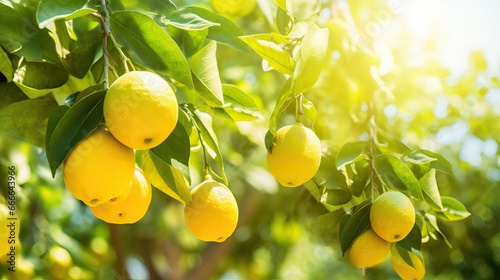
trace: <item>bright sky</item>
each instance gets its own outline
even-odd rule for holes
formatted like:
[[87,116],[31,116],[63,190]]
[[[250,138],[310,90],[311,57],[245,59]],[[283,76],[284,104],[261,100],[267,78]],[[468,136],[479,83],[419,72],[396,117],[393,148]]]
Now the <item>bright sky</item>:
[[498,15],[500,11],[500,1],[494,0],[392,0],[393,3],[399,1],[403,4],[401,14],[409,19],[410,26],[415,35],[423,38],[432,34],[437,34],[439,41],[439,55],[442,63],[451,69],[453,74],[458,74],[464,71],[467,66],[467,61],[469,53],[473,50],[483,50],[489,63],[489,69],[494,73],[500,73],[500,16]]

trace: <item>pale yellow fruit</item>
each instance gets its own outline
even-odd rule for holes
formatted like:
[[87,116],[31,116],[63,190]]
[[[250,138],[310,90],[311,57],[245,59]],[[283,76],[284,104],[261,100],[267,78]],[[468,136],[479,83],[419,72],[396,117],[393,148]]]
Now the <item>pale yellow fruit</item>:
[[11,211],[7,208],[9,207],[3,203],[0,203],[0,256],[6,256],[7,261],[10,259],[11,255],[15,258],[18,253],[17,248],[20,226],[20,222],[15,212],[11,212],[15,215],[10,215]]
[[15,272],[13,273],[9,273],[8,275],[13,277],[7,279],[18,280],[29,280],[33,279],[35,275],[35,271],[34,266],[32,262],[23,258],[17,258],[16,261]]
[[390,191],[382,194],[373,202],[370,212],[370,218],[371,226],[377,235],[389,242],[397,242],[405,238],[411,231],[415,223],[415,209],[410,199],[402,193],[394,191]]
[[120,201],[116,202],[107,202],[94,207],[89,208],[96,217],[106,222],[116,224],[131,224],[137,222],[146,214],[152,199],[152,188],[150,184],[144,176],[142,170],[137,167],[135,171],[130,192],[129,195]]
[[319,139],[313,131],[301,124],[295,124],[282,127],[276,133],[273,147],[271,153],[267,153],[267,161],[270,172],[283,186],[290,187],[296,187],[308,181],[315,175],[319,168],[321,160],[321,144]]
[[237,225],[239,212],[236,200],[231,191],[224,185],[211,179],[208,175],[206,180],[191,190],[192,203],[185,205],[184,212],[185,221],[192,234],[203,241],[210,242],[223,242],[233,233]]
[[391,262],[396,273],[404,280],[419,280],[423,278],[425,274],[425,266],[422,260],[416,255],[408,251],[408,253],[412,262],[413,266],[411,266],[405,262],[405,261],[400,255],[394,247],[391,251]]
[[370,228],[369,228],[358,236],[353,242],[350,247],[348,251],[348,258],[350,262],[354,267],[361,268],[367,268],[372,267],[380,263],[388,256],[390,249],[390,243],[382,239]]
[[56,279],[64,279],[67,277],[67,273],[73,262],[71,256],[66,249],[58,246],[52,247],[44,258],[45,266],[50,274]]
[[65,184],[67,188],[74,197],[81,200],[88,206],[96,206],[120,195],[130,187],[130,183],[134,173],[135,159],[133,150],[122,144],[113,137],[108,130],[102,127],[98,128],[78,144],[70,153],[64,162],[62,170]]
[[178,106],[176,97],[170,85],[162,78],[156,74],[144,71],[133,71],[125,74],[118,78],[110,87],[105,97],[103,111],[107,127],[116,139],[128,147],[139,150],[143,150],[150,149],[159,145],[168,137],[175,128],[178,118]]
[[255,9],[256,5],[256,0],[210,0],[210,2],[216,12],[225,15],[229,15],[243,17],[251,13]]

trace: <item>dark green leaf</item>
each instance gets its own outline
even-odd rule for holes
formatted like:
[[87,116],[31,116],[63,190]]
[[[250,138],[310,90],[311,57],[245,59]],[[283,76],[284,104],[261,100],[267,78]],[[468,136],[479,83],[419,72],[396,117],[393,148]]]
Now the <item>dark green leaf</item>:
[[23,100],[18,102],[12,103],[0,110],[0,133],[4,135],[28,142],[41,147],[44,147],[45,130],[45,126],[44,122],[47,118],[51,110],[57,107],[57,104],[51,96],[45,96],[40,98]]
[[423,199],[422,191],[418,181],[410,169],[398,158],[392,155],[385,154],[381,155],[377,155],[375,159],[375,166],[378,172],[383,178],[385,182],[395,189],[407,192],[418,199]]
[[8,53],[14,53],[19,56],[25,57],[27,60],[40,62],[44,61],[58,65],[62,65],[57,53],[55,43],[47,29],[39,29],[35,16],[29,8],[16,4],[14,9],[8,6],[4,3],[0,2],[0,44]]
[[16,84],[11,82],[12,83],[0,83],[0,110],[13,103],[21,101],[30,98],[22,92]]
[[465,206],[459,201],[452,197],[446,196],[442,196],[441,198],[443,206],[443,210],[441,211],[437,211],[436,214],[438,214],[438,218],[439,218],[446,221],[457,221],[462,220],[470,216],[470,214],[467,210]]
[[178,46],[175,42],[151,17],[136,11],[120,11],[114,12],[111,16],[111,24],[112,32],[117,35],[122,43],[129,49],[134,51],[135,59],[145,65],[145,66],[158,72],[163,72],[169,75],[174,79],[183,84],[189,88],[193,88],[193,83],[189,66],[183,54]]
[[370,215],[371,203],[365,204],[360,207],[358,207],[350,219],[346,223],[341,232],[340,241],[343,256],[351,245],[354,240],[369,227],[370,223]]
[[296,95],[310,90],[314,85],[318,79],[325,61],[327,61],[326,56],[328,45],[329,32],[327,28],[319,29],[316,25],[312,25],[304,37],[300,46],[297,62],[293,76],[294,81],[292,90]]
[[343,205],[347,203],[351,200],[352,196],[350,192],[347,190],[339,188],[328,188],[330,189],[326,189],[322,197],[322,202],[328,205],[334,206],[338,206]]
[[426,201],[433,209],[438,210],[442,209],[443,207],[436,179],[436,169],[431,169],[428,173],[423,176],[419,181],[421,187]]
[[46,91],[42,91],[38,93],[37,89],[53,89],[61,86],[68,81],[69,75],[66,71],[52,64],[40,62],[28,62],[23,60],[15,72],[13,81],[31,98],[35,98],[46,94]]
[[49,144],[52,137],[54,131],[56,127],[60,121],[64,116],[66,114],[70,107],[65,105],[62,105],[57,107],[50,112],[50,115],[48,119],[45,138],[45,144],[46,154],[52,154],[51,148]]
[[0,47],[0,73],[4,75],[9,83],[10,82],[11,82],[13,78],[13,73],[14,73],[11,60],[10,59],[6,52]]
[[417,224],[416,223],[408,235],[402,240],[398,242],[397,242],[400,246],[409,251],[412,251],[412,247],[413,248],[417,250],[420,250],[422,241],[422,238],[421,231]]
[[188,58],[200,51],[200,50],[203,46],[206,40],[206,37],[208,33],[208,32],[207,28],[202,30],[185,32],[185,34],[183,38],[183,49],[186,56]]
[[225,110],[231,117],[235,121],[249,121],[253,120],[262,119],[262,116],[254,100],[246,93],[236,86],[228,84],[223,84],[222,87],[224,96],[225,106]]
[[339,211],[327,213],[318,216],[313,219],[310,225],[310,229],[311,235],[318,238],[322,241],[329,246],[337,243],[338,231],[341,218],[345,216],[343,212]]
[[427,227],[429,230],[429,234],[432,232],[436,232],[440,234],[440,235],[448,246],[450,248],[452,248],[452,246],[444,234],[440,229],[437,223],[437,221],[436,216],[433,215],[429,213],[425,213],[425,218],[424,220],[427,225]]
[[46,27],[48,24],[56,20],[61,19],[68,20],[90,14],[98,11],[91,7],[91,4],[86,0],[41,0],[39,3],[36,16],[39,27],[42,28]]
[[240,39],[247,43],[255,52],[269,63],[269,65],[277,71],[286,74],[292,74],[295,67],[295,63],[287,51],[286,51],[277,44],[271,41],[266,40],[267,38],[267,34],[257,34],[255,35],[241,36]]
[[[88,135],[96,129],[102,120],[103,112],[103,103],[106,90],[100,90],[83,98],[68,109],[66,113],[59,121],[53,128],[52,132],[47,132],[51,137],[46,145],[47,149],[47,157],[53,177],[57,169],[75,146]],[[49,119],[49,122],[53,122],[52,118],[56,119],[60,117],[61,111],[57,110]]]
[[350,143],[345,143],[341,148],[337,156],[336,162],[337,166],[336,165],[337,169],[340,169],[345,166],[345,165],[354,163],[360,160],[368,158],[366,157],[368,156],[364,153],[364,149],[366,145],[366,142],[348,142]]
[[178,122],[176,126],[172,132],[164,142],[154,148],[150,150],[151,155],[155,156],[159,159],[181,172],[190,184],[189,162],[190,150],[189,137],[182,124]]

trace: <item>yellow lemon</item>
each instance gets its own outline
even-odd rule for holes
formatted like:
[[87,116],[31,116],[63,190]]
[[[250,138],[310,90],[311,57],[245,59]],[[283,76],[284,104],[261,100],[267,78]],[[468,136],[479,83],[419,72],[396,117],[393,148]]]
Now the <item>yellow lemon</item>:
[[44,262],[48,272],[56,279],[64,279],[67,277],[67,273],[73,262],[71,256],[65,248],[57,246],[52,247],[44,258]]
[[282,127],[276,132],[274,144],[270,153],[267,154],[267,161],[270,172],[283,186],[290,187],[295,187],[300,185],[311,179],[317,173],[321,160],[321,144],[319,139],[313,131],[301,124],[295,124]]
[[95,207],[90,207],[90,209],[96,217],[106,222],[116,224],[131,224],[137,222],[146,214],[152,199],[152,189],[150,184],[144,176],[143,171],[137,167],[135,171],[130,192],[127,197],[117,202],[110,201],[99,205]]
[[402,193],[394,191],[390,191],[382,194],[373,202],[370,212],[370,218],[371,226],[373,229],[380,237],[389,242],[397,242],[405,238],[409,234],[413,227],[415,222],[415,209],[410,199]]
[[210,0],[211,5],[213,6],[216,12],[225,15],[229,15],[242,17],[247,15],[251,13],[255,9],[256,5],[256,0]]
[[394,247],[391,251],[391,262],[396,273],[404,280],[418,280],[423,278],[425,274],[425,266],[423,260],[416,255],[408,251],[408,253],[412,262],[413,266],[411,266],[405,262],[405,261],[400,255]]
[[122,144],[113,137],[108,130],[101,126],[93,132],[78,144],[74,148],[70,153],[64,162],[62,170],[65,184],[70,193],[78,199],[82,200],[87,206],[96,206],[120,195],[130,187],[130,183],[134,173],[135,159],[133,150]]
[[178,119],[178,106],[176,97],[170,85],[162,78],[156,74],[144,71],[133,71],[125,74],[118,78],[110,87],[105,97],[103,111],[107,127],[116,139],[128,147],[139,150],[149,149],[155,147],[163,142],[171,133],[175,127]]
[[350,262],[354,267],[361,268],[368,268],[376,265],[382,262],[386,258],[389,253],[390,249],[390,243],[382,239],[370,228],[369,228],[361,234],[355,239],[351,245],[348,252],[348,258]]
[[18,237],[19,237],[20,222],[17,216],[14,212],[9,210],[8,206],[3,203],[0,203],[0,256],[6,256],[6,260],[9,261],[11,257],[15,258],[18,253],[16,245],[19,241]]
[[239,214],[236,200],[231,191],[223,184],[212,180],[210,176],[207,176],[205,181],[192,189],[191,193],[192,199],[192,203],[185,205],[184,212],[184,216],[188,227],[193,234],[202,241],[211,242],[223,242],[233,233],[236,228]]

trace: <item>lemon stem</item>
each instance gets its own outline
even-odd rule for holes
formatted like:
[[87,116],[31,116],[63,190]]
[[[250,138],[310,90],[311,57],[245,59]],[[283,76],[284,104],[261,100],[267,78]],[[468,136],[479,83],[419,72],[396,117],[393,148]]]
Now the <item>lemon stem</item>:
[[376,114],[376,110],[374,102],[374,95],[369,102],[369,151],[370,173],[370,178],[371,194],[372,202],[374,199],[374,194],[377,188],[375,181],[377,174],[375,163],[375,152],[377,140],[377,131]]
[[299,94],[296,99],[296,122],[298,123],[302,123],[302,117],[304,113],[303,106],[303,94]]
[[107,47],[108,39],[111,33],[110,26],[109,21],[110,23],[110,19],[108,11],[106,7],[106,4],[107,0],[101,0],[101,5],[102,11],[101,11],[103,27],[103,53],[104,51],[103,60],[104,65],[103,67],[104,83],[104,87],[107,88],[109,87],[109,79],[108,74],[109,64],[109,60]]

